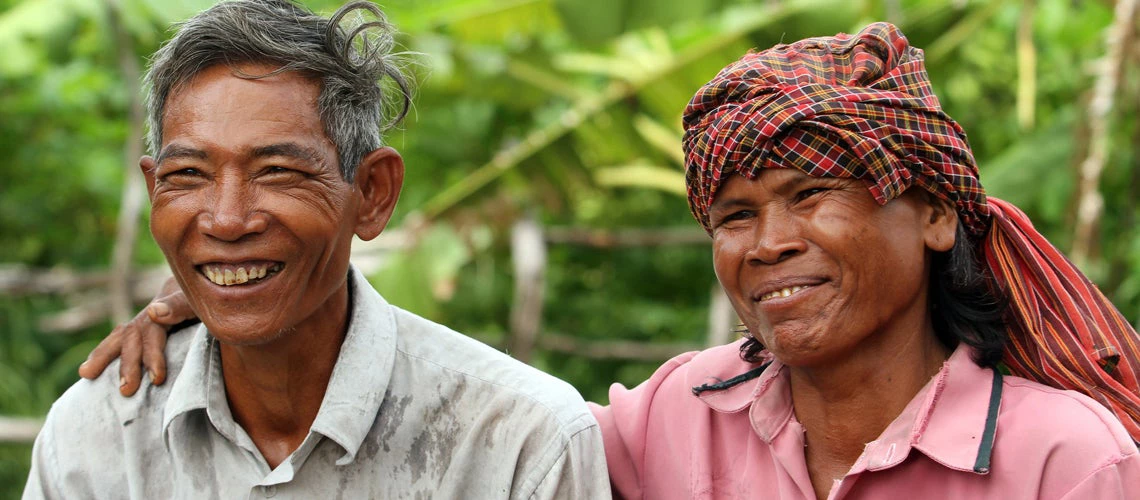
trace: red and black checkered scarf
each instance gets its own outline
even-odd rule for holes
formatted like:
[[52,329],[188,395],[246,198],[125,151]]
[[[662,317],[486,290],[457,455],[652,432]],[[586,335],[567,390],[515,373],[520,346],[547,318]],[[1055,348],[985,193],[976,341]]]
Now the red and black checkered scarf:
[[1009,326],[1010,339],[1003,360],[1014,374],[1056,387],[1080,391],[1107,406],[1118,416],[1134,439],[1140,440],[1140,352],[1138,335],[1106,297],[1032,226],[1026,215],[1009,203],[984,195],[974,157],[961,127],[942,110],[925,70],[922,50],[912,47],[896,26],[876,22],[855,35],[813,38],[747,55],[727,67],[698,91],[684,111],[686,176],[690,207],[697,220],[710,232],[708,210],[722,181],[734,173],[753,180],[762,168],[796,168],[811,176],[864,179],[872,196],[882,206],[915,184],[955,206],[962,222],[977,242],[989,273],[1009,296],[1014,320]]

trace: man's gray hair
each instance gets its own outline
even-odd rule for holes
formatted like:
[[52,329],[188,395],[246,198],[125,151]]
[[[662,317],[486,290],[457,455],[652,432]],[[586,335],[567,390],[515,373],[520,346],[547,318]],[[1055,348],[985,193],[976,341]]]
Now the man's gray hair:
[[[167,100],[172,91],[202,71],[217,64],[266,63],[281,66],[276,71],[262,75],[235,74],[244,78],[261,78],[293,70],[321,82],[317,108],[326,134],[337,148],[340,172],[345,180],[351,181],[363,156],[381,146],[381,133],[395,125],[406,115],[410,106],[410,86],[393,53],[395,31],[376,4],[360,1],[345,4],[328,19],[288,0],[233,0],[220,3],[182,23],[176,35],[154,54],[145,79],[149,152],[158,156],[162,143],[162,122]],[[371,14],[371,20],[365,20],[364,14]]]

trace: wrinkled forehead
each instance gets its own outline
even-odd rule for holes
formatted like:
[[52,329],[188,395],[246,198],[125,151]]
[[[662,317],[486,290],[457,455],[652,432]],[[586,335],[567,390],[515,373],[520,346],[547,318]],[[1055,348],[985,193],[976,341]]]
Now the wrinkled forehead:
[[718,187],[709,204],[711,212],[721,207],[735,203],[745,197],[760,201],[793,197],[806,189],[849,187],[856,187],[860,189],[868,189],[871,183],[865,180],[846,176],[813,176],[792,166],[772,166],[764,169],[749,170],[747,176],[738,171],[731,172],[722,177]]
[[[235,63],[218,63],[210,65],[188,75],[171,86],[162,106],[162,120],[164,124],[175,114],[191,111],[196,107],[232,106],[239,101],[255,101],[273,105],[282,91],[289,93],[316,113],[321,89],[321,80],[303,72],[289,70],[278,63],[252,61]],[[234,88],[250,86],[245,84],[254,84],[261,91],[251,94],[236,93]]]

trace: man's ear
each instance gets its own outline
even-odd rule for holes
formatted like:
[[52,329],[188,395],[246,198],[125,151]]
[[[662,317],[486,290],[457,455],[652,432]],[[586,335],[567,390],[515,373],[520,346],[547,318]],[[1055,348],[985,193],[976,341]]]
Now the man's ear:
[[405,167],[402,158],[396,150],[388,147],[383,147],[368,153],[362,160],[356,171],[355,184],[361,195],[355,234],[363,240],[370,240],[378,236],[388,223],[392,215],[402,188]]
[[958,223],[958,215],[952,203],[928,193],[928,202],[931,209],[930,216],[925,226],[924,235],[926,246],[931,250],[939,252],[949,251],[955,243]]
[[153,157],[149,156],[142,156],[139,161],[139,166],[144,176],[147,186],[147,193],[153,203],[155,181],[155,173],[157,165]]

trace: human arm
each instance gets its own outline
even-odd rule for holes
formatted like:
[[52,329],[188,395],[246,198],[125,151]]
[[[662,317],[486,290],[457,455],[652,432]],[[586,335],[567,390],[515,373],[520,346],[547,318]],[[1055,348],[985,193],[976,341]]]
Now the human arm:
[[[603,435],[608,475],[611,485],[612,494],[615,498],[632,499],[643,498],[639,480],[640,458],[644,449],[644,433],[639,433],[633,428],[637,425],[624,426],[615,412],[628,417],[626,408],[611,405],[603,406],[591,402],[587,403],[598,422]],[[611,402],[613,393],[619,391],[630,392],[619,384],[615,384],[611,389]]]
[[119,391],[124,396],[133,395],[140,386],[142,378],[142,368],[146,368],[154,385],[161,385],[166,379],[166,365],[164,351],[168,332],[175,326],[197,318],[187,299],[172,276],[163,285],[160,291],[150,303],[132,319],[117,326],[91,353],[88,358],[79,368],[79,376],[93,381],[117,358],[121,358],[119,384]]
[[631,389],[617,383],[613,384],[609,391],[610,405],[602,406],[591,402],[587,404],[598,422],[604,443],[607,468],[614,498],[637,499],[646,497],[642,481],[645,471],[645,453],[649,438],[647,434],[651,412],[657,393],[676,370],[693,358],[696,353],[685,353],[666,362],[646,381]]

